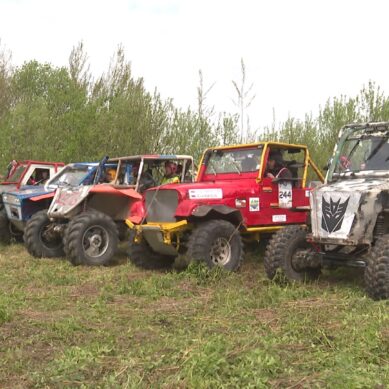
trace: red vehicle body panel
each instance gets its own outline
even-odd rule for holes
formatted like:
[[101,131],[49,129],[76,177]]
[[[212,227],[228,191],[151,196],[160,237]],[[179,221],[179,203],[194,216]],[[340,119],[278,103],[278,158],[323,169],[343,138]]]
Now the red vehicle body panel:
[[34,201],[39,201],[44,199],[53,198],[55,194],[55,192],[50,192],[52,193],[46,193],[48,194],[41,195],[34,197],[29,198],[29,200]]
[[[245,171],[237,167],[236,171],[222,172],[212,168],[208,169],[208,160],[205,152],[200,164],[196,182],[164,185],[157,188],[150,189],[149,193],[168,190],[175,190],[178,194],[178,202],[174,216],[177,221],[188,219],[195,216],[196,209],[201,206],[224,206],[241,213],[244,228],[280,226],[290,224],[303,224],[307,222],[307,209],[309,205],[309,188],[301,186],[306,180],[306,173],[309,165],[313,166],[321,181],[323,177],[311,160],[306,146],[285,144],[274,142],[265,142],[257,144],[220,147],[216,149],[227,151],[253,150],[253,153],[262,147],[264,148],[262,155],[257,160],[257,167],[251,171]],[[295,153],[291,153],[290,162],[299,163],[300,174],[289,180],[276,179],[272,176],[267,177],[266,169],[271,148],[296,151],[302,153],[303,159],[299,162],[293,161]],[[133,208],[130,221],[136,224],[145,218],[146,200],[142,200],[142,207]],[[212,153],[215,149],[209,149]]]
[[23,173],[20,177],[18,181],[7,181],[7,180],[0,182],[0,185],[2,185],[17,184],[17,188],[18,190],[28,170],[31,165],[36,165],[53,166],[55,170],[55,172],[57,172],[59,167],[63,167],[65,164],[61,162],[48,162],[31,160],[27,160],[25,161],[15,161],[17,162],[15,165],[14,169],[15,169],[20,166],[25,166],[24,172]]
[[[263,179],[259,184],[252,178],[242,178],[231,180],[226,179],[220,180],[183,184],[169,184],[159,188],[159,191],[166,190],[177,190],[179,194],[179,202],[175,215],[178,219],[190,217],[195,209],[201,205],[223,205],[240,210],[246,227],[262,225],[264,226],[269,225],[303,223],[307,221],[307,216],[306,212],[296,212],[296,207],[309,206],[309,195],[306,188],[293,188],[292,208],[278,208],[279,198],[279,185],[268,178]],[[190,189],[221,189],[222,193],[222,198],[218,199],[200,199],[196,200],[188,198]],[[250,199],[258,199],[259,206],[257,211],[250,210]],[[236,205],[236,199],[245,200],[245,206],[240,207]],[[279,216],[278,220],[274,218],[275,214]],[[135,212],[131,215],[141,215]],[[139,212],[144,212],[140,208]]]
[[90,189],[89,193],[105,193],[109,194],[118,195],[120,196],[123,195],[137,199],[142,199],[142,195],[137,192],[133,189],[129,188],[122,189],[113,187],[114,186],[108,185],[95,185]]

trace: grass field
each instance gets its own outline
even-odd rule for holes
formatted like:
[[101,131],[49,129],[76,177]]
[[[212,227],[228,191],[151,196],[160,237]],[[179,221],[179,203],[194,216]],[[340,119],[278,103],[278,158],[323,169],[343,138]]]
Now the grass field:
[[95,388],[155,388],[260,388],[264,387],[287,388],[319,387],[338,388],[385,388],[389,386],[389,302],[374,302],[364,295],[361,272],[346,270],[327,273],[315,284],[278,286],[266,280],[259,254],[251,253],[238,273],[228,274],[222,271],[209,271],[201,266],[192,266],[187,271],[166,273],[139,270],[127,262],[124,254],[118,256],[119,265],[106,268],[72,267],[67,261],[31,258],[21,245],[0,248],[0,388],[80,387]]

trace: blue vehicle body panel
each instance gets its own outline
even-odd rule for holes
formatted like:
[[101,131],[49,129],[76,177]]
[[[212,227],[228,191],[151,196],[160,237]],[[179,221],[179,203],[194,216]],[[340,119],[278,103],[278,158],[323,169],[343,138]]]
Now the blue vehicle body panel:
[[[38,201],[31,201],[32,198],[53,193],[53,195],[57,187],[49,187],[46,185],[41,185],[39,186],[25,186],[17,190],[3,193],[3,201],[8,217],[13,224],[20,229],[22,229],[24,223],[32,217],[38,211],[48,208],[51,202],[53,197],[49,197],[41,199]],[[75,168],[80,167],[90,167],[90,171],[86,172],[86,175],[79,184],[81,185],[91,181],[99,163],[95,162],[88,163],[86,162],[81,162],[77,163],[74,163],[67,165]]]

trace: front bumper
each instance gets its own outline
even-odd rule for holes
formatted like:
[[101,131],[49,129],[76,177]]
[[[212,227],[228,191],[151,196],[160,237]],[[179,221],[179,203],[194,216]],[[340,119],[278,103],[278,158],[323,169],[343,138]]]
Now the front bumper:
[[176,222],[162,223],[149,223],[140,225],[136,225],[129,220],[126,220],[126,224],[131,230],[135,232],[134,242],[139,243],[143,238],[149,244],[153,251],[164,255],[177,256],[180,245],[180,233],[190,229],[191,227],[186,220]]

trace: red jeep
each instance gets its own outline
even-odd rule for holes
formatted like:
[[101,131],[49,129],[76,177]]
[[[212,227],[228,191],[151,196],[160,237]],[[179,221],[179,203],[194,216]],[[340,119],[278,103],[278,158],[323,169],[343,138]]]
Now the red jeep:
[[309,204],[309,189],[306,185],[309,165],[322,182],[323,176],[311,159],[306,146],[271,142],[261,142],[253,144],[211,148],[206,150],[202,158],[196,182],[185,184],[165,185],[145,191],[144,215],[132,214],[126,224],[134,231],[129,251],[130,259],[137,265],[144,267],[162,267],[173,263],[177,255],[183,255],[187,261],[204,261],[209,267],[220,266],[232,271],[239,267],[243,257],[242,237],[258,240],[261,233],[271,233],[286,225],[306,223]]

